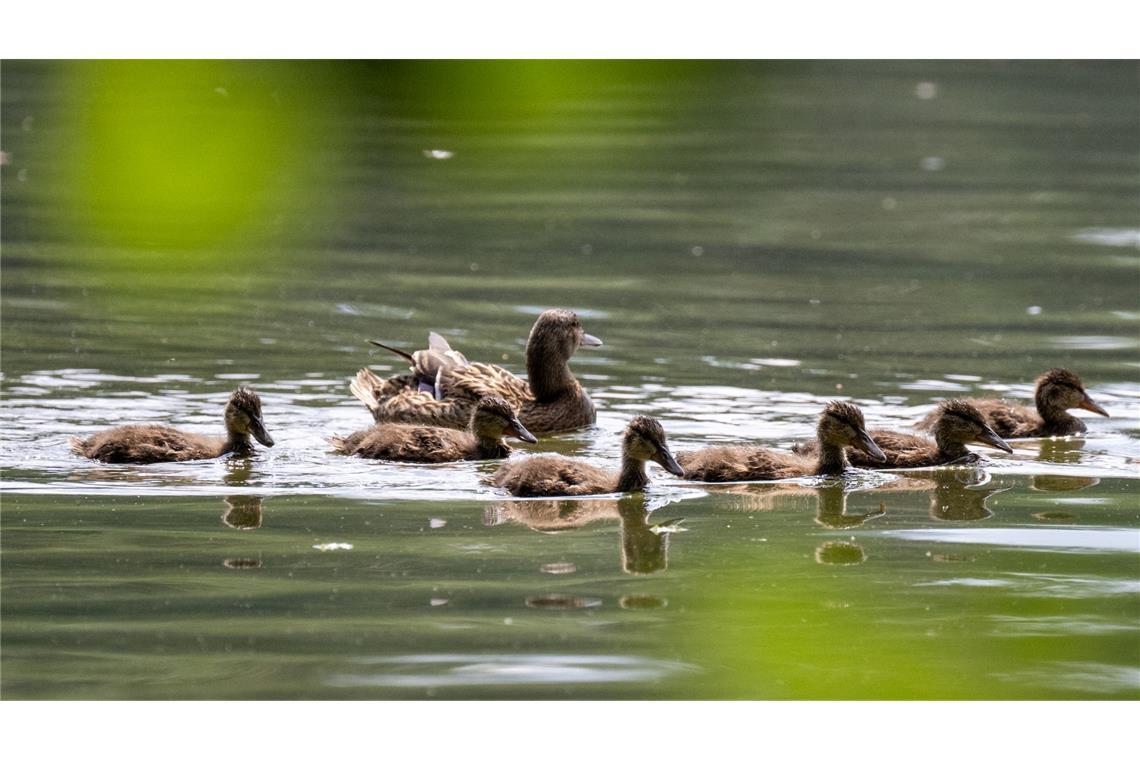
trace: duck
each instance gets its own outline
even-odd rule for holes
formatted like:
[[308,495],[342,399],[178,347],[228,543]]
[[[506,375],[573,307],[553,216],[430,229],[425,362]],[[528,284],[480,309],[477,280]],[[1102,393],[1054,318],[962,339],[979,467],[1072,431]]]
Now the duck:
[[[1078,435],[1088,430],[1084,422],[1068,413],[1068,409],[1079,408],[1107,417],[1111,415],[1089,397],[1080,378],[1076,373],[1064,368],[1052,368],[1038,377],[1035,386],[1035,411],[1023,405],[1001,399],[965,399],[980,412],[988,425],[1003,439]],[[932,429],[937,414],[937,409],[920,422],[919,429]]]
[[467,430],[395,423],[382,423],[344,437],[333,436],[328,440],[335,450],[341,453],[367,458],[406,462],[433,463],[506,458],[512,450],[503,440],[506,435],[530,443],[536,443],[537,439],[522,424],[509,404],[498,396],[488,396],[479,400],[471,411]]
[[644,491],[649,482],[645,462],[652,460],[672,474],[683,477],[684,472],[669,450],[665,433],[659,422],[649,416],[636,416],[628,424],[623,436],[621,468],[619,473],[595,467],[579,460],[558,455],[532,456],[503,464],[490,478],[489,482],[518,497],[541,497],[572,496]]
[[716,446],[679,454],[677,458],[685,472],[685,479],[708,482],[723,482],[776,480],[815,475],[830,476],[842,474],[849,466],[845,448],[853,447],[880,461],[885,460],[885,456],[866,431],[862,412],[856,405],[841,401],[833,401],[828,403],[818,419],[816,456],[747,445]]
[[273,447],[274,441],[264,426],[260,397],[250,388],[241,386],[232,393],[225,407],[224,416],[227,435],[223,437],[184,432],[171,427],[159,425],[126,425],[105,430],[86,438],[73,437],[68,440],[72,453],[105,463],[126,463],[139,464],[210,459],[229,454],[248,457],[254,450],[250,440],[251,436],[264,446]]
[[[870,437],[885,456],[885,460],[879,460],[859,450],[852,451],[848,460],[855,467],[877,469],[923,468],[954,463],[970,463],[978,461],[979,457],[966,448],[965,443],[979,443],[1012,453],[1010,446],[988,426],[980,412],[969,402],[962,400],[943,401],[934,412],[933,438],[881,429],[869,430]],[[794,445],[793,452],[808,455],[818,452],[818,443],[812,441]]]
[[596,420],[596,407],[567,364],[578,348],[602,346],[602,341],[584,331],[576,314],[568,309],[551,309],[540,313],[531,330],[526,345],[527,380],[520,378],[501,366],[470,361],[439,335],[431,332],[428,348],[410,354],[377,341],[369,341],[408,360],[411,366],[410,373],[383,379],[366,368],[360,370],[350,383],[350,392],[370,410],[375,423],[393,422],[463,428],[468,422],[472,406],[483,396],[495,395],[507,400],[527,428],[538,435],[563,432],[593,425]]

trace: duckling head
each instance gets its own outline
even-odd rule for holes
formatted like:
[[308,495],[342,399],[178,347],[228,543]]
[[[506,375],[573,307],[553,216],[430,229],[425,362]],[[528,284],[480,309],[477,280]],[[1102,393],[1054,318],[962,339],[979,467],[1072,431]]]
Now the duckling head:
[[641,461],[654,461],[670,473],[679,476],[685,475],[683,469],[676,461],[668,448],[665,432],[659,422],[649,416],[637,416],[630,421],[625,432],[623,442],[623,452],[629,458]]
[[820,417],[817,430],[821,444],[843,447],[851,446],[860,450],[878,461],[886,461],[886,457],[866,431],[863,414],[859,408],[853,404],[840,401],[833,401],[828,403]]
[[1051,411],[1056,414],[1071,408],[1080,408],[1107,417],[1108,413],[1090,398],[1084,388],[1081,378],[1075,373],[1063,368],[1052,368],[1037,379],[1035,391],[1035,401],[1040,412]]
[[938,408],[938,415],[933,428],[936,440],[954,444],[979,443],[1012,453],[1011,447],[987,425],[983,417],[974,406],[962,400],[955,399],[942,402]]
[[231,434],[246,435],[253,435],[263,446],[272,447],[275,443],[265,428],[262,416],[260,397],[251,389],[243,385],[233,392],[225,408],[225,421],[227,429]]
[[550,309],[542,313],[533,325],[528,341],[528,347],[533,346],[534,350],[547,355],[555,355],[567,360],[574,354],[579,347],[595,347],[603,345],[601,340],[585,332],[581,326],[578,316],[572,311],[565,309]]
[[536,443],[538,439],[524,427],[509,404],[502,397],[486,396],[479,401],[472,414],[471,431],[480,438],[498,439],[508,436],[530,443]]

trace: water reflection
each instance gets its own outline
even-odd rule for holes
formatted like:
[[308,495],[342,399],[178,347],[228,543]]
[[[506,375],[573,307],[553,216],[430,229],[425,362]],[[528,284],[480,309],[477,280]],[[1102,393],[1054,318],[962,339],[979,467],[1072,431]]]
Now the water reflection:
[[579,528],[595,521],[620,520],[620,561],[623,572],[638,575],[655,573],[667,569],[669,534],[676,531],[677,518],[655,525],[649,523],[650,512],[644,494],[633,494],[617,499],[593,499],[515,500],[495,502],[484,510],[484,524],[491,526],[514,522],[544,533],[556,533]]
[[222,521],[231,528],[238,530],[252,530],[262,527],[262,498],[257,496],[239,496],[235,495],[226,497],[223,502],[228,506],[222,516]]
[[961,468],[955,467],[908,475],[901,481],[885,486],[883,490],[925,492],[929,497],[929,516],[938,521],[963,521],[980,520],[992,517],[994,513],[986,504],[994,494],[1008,491],[1009,487],[986,487],[992,478],[981,468]]
[[1037,457],[1039,461],[1061,464],[1079,464],[1083,458],[1082,451],[1086,445],[1085,439],[1081,437],[1071,438],[1044,438],[1039,440],[1039,452]]
[[1051,492],[1080,490],[1094,486],[1100,483],[1100,478],[1054,475],[1038,475],[1030,478],[1030,486],[1033,490]]
[[815,507],[815,522],[823,527],[831,529],[845,529],[859,526],[868,520],[878,517],[886,513],[885,505],[881,503],[873,509],[860,513],[847,513],[847,496],[856,490],[845,487],[844,483],[838,482],[816,487],[794,484],[783,484],[772,486],[757,484],[740,485],[716,490],[739,494],[741,499],[737,506],[747,511],[769,511],[781,507],[797,506],[807,508]]
[[866,557],[864,550],[855,543],[843,541],[826,541],[815,550],[815,561],[820,564],[841,565],[848,565],[859,564],[865,561]]

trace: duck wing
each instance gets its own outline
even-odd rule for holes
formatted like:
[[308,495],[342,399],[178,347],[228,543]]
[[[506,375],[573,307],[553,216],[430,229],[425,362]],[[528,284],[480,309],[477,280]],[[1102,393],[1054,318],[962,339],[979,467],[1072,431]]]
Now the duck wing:
[[416,382],[418,390],[426,391],[439,397],[435,384],[441,373],[453,368],[466,366],[470,363],[462,353],[451,348],[447,340],[437,333],[433,332],[429,334],[429,348],[418,350],[410,354],[400,349],[387,345],[375,340],[369,340],[372,344],[385,349],[407,360],[411,366],[412,376]]
[[442,399],[462,398],[475,401],[489,395],[501,396],[517,411],[523,404],[535,400],[529,384],[509,371],[497,365],[480,363],[471,363],[464,366],[446,369],[440,373],[437,389]]

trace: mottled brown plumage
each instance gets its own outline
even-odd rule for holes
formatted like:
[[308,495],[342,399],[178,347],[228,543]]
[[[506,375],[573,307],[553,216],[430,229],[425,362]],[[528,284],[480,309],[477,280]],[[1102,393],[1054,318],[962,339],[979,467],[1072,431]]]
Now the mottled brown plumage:
[[[1076,435],[1087,431],[1084,422],[1068,413],[1068,409],[1079,408],[1108,417],[1108,413],[1089,397],[1079,376],[1075,373],[1063,368],[1053,368],[1037,378],[1035,390],[1036,412],[1023,405],[1001,399],[964,399],[977,409],[991,428],[1002,438],[1046,437]],[[937,410],[919,422],[919,429],[932,429]]]
[[709,482],[726,482],[760,480],[775,480],[813,475],[839,475],[847,468],[846,447],[853,447],[863,450],[873,457],[884,456],[866,432],[862,413],[855,405],[834,400],[828,404],[820,416],[817,428],[818,456],[809,456],[756,446],[717,446],[679,454],[678,460],[685,471],[685,479]]
[[335,436],[329,439],[335,450],[367,458],[409,462],[430,463],[505,458],[512,451],[503,439],[506,435],[532,443],[537,441],[522,424],[506,401],[498,397],[485,397],[477,402],[471,412],[467,430],[393,423],[380,423],[342,438]]
[[652,460],[675,475],[684,475],[668,448],[664,431],[658,422],[650,417],[639,416],[632,419],[624,434],[622,450],[622,465],[620,473],[604,470],[575,459],[554,455],[532,456],[503,464],[490,479],[490,483],[504,488],[515,496],[526,497],[589,495],[618,492],[643,491],[649,482],[645,469],[646,462]]
[[263,425],[260,399],[254,391],[240,386],[231,396],[225,408],[226,437],[195,434],[160,425],[128,425],[105,430],[85,439],[74,437],[69,440],[71,450],[76,454],[107,463],[149,463],[208,459],[231,453],[244,456],[252,453],[251,435],[265,446],[273,447],[273,441]]
[[460,428],[465,426],[475,401],[487,395],[496,395],[506,400],[529,430],[541,434],[570,430],[594,424],[596,416],[594,404],[569,369],[568,362],[579,346],[599,346],[601,341],[585,333],[574,312],[562,309],[552,309],[542,313],[532,327],[526,346],[527,381],[496,365],[468,362],[462,354],[452,349],[443,338],[433,333],[430,348],[411,354],[379,344],[408,359],[413,373],[382,379],[367,369],[360,370],[350,384],[350,391],[368,407],[375,421],[423,424]]
[[[886,461],[879,461],[856,448],[848,456],[850,464],[857,467],[879,469],[923,468],[953,463],[977,462],[978,457],[966,448],[965,443],[979,443],[1010,452],[1010,447],[987,425],[979,412],[964,400],[943,401],[934,412],[933,439],[929,437],[878,429],[869,431],[870,436],[886,457]],[[819,453],[819,446],[815,440],[798,444],[792,448],[797,454],[812,455]]]

